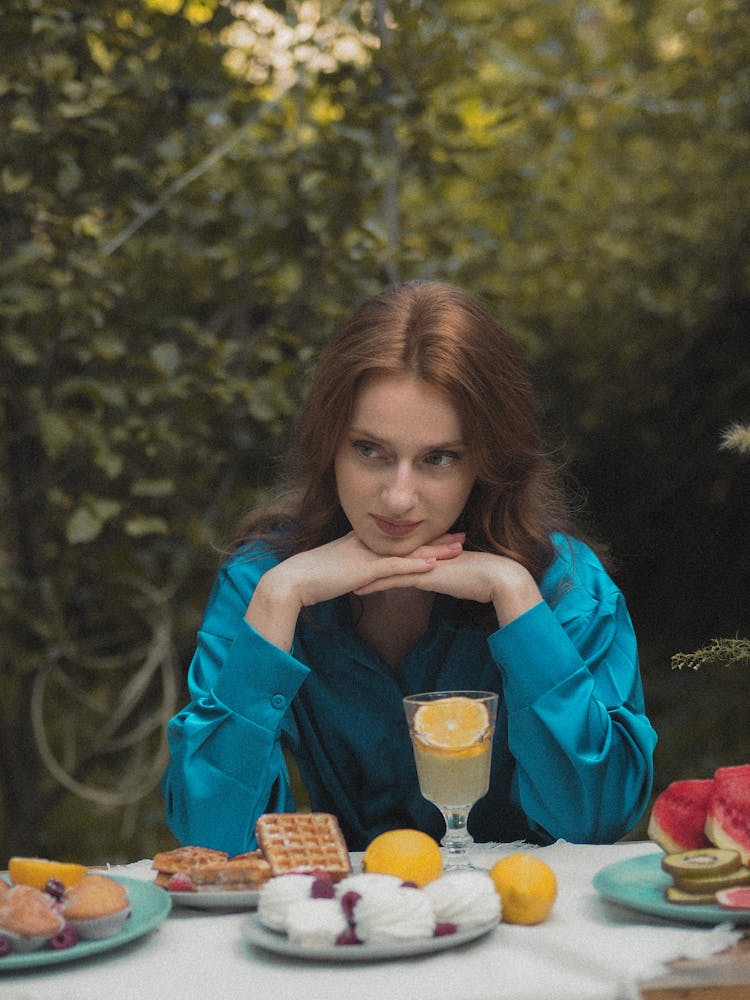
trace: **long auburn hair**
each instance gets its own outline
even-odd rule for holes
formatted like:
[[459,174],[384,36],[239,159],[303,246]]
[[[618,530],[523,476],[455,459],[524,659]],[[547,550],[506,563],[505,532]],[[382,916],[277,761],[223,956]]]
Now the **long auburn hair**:
[[542,446],[532,385],[512,340],[476,298],[451,284],[435,281],[413,281],[394,286],[362,304],[322,352],[298,421],[296,469],[291,484],[281,490],[275,504],[250,514],[240,526],[240,543],[261,537],[284,555],[314,548],[351,530],[338,499],[334,473],[334,454],[348,429],[359,387],[370,376],[413,374],[455,405],[478,474],[457,527],[466,532],[466,548],[511,556],[538,578],[553,559],[552,531],[570,529],[567,505],[558,472]]

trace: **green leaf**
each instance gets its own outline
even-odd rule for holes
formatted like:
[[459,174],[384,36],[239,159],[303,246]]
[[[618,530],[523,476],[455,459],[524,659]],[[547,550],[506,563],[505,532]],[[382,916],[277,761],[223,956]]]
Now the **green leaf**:
[[150,355],[156,365],[162,369],[166,375],[170,377],[174,376],[180,365],[181,359],[181,353],[179,347],[173,343],[164,343],[155,346],[150,350]]
[[106,523],[121,512],[122,504],[118,502],[100,498],[91,498],[75,509],[68,519],[65,530],[66,539],[71,544],[82,544],[90,542],[97,538]]
[[173,479],[144,479],[136,480],[131,486],[130,491],[133,496],[148,497],[162,497],[171,495],[175,492],[176,484]]
[[42,126],[38,120],[27,113],[18,115],[13,118],[10,123],[10,127],[11,131],[32,135],[42,132]]
[[124,526],[125,531],[129,536],[137,538],[149,535],[167,535],[169,532],[169,526],[167,522],[164,518],[153,516],[149,517],[145,516],[140,516],[127,519]]
[[61,164],[56,177],[56,186],[58,191],[63,197],[67,197],[80,187],[83,179],[83,173],[81,169],[72,157],[65,154],[61,156]]
[[30,171],[19,172],[15,172],[11,167],[5,166],[0,174],[0,180],[3,190],[8,194],[17,194],[26,189],[30,183],[33,175]]
[[60,414],[49,410],[42,410],[37,415],[38,424],[45,450],[51,459],[55,459],[60,456],[75,438],[74,429],[66,418]]
[[33,344],[19,334],[8,333],[2,335],[2,341],[3,350],[17,363],[22,366],[32,367],[39,361],[39,354]]

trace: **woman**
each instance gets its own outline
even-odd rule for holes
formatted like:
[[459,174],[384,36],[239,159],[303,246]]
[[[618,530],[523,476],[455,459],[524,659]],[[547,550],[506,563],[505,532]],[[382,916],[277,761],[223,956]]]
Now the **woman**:
[[300,420],[298,484],[276,508],[250,518],[237,549],[222,567],[207,606],[189,676],[191,702],[169,724],[170,761],[163,782],[170,825],[179,840],[239,852],[254,847],[254,822],[262,812],[295,810],[284,752],[293,754],[314,810],[336,813],[350,849],[360,850],[387,828],[416,827],[440,838],[443,817],[420,794],[402,707],[403,695],[430,690],[483,689],[501,694],[489,792],[470,813],[469,829],[478,841],[614,841],[637,823],[650,794],[655,736],[645,716],[636,642],[623,598],[592,550],[574,534],[553,468],[541,447],[532,388],[508,337],[471,295],[440,282],[412,282],[383,293],[361,306],[322,355]]

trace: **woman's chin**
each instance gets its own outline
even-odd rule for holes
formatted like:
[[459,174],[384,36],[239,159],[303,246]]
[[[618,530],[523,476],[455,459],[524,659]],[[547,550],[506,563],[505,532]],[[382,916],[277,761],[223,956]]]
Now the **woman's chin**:
[[404,557],[409,555],[422,544],[419,540],[407,537],[397,538],[386,537],[378,533],[370,532],[368,533],[357,533],[360,540],[365,546],[378,556],[386,557],[399,556]]
[[412,556],[416,549],[424,543],[417,541],[418,542],[403,540],[400,542],[381,542],[377,547],[373,546],[372,549],[378,555],[386,557],[400,557],[404,558]]

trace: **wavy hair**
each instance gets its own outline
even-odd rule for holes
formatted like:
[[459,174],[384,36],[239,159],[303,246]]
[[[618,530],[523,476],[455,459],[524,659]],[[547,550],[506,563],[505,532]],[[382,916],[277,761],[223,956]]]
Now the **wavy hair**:
[[553,558],[552,531],[570,531],[570,520],[561,480],[542,444],[531,382],[512,339],[474,296],[450,284],[436,281],[413,281],[397,285],[368,300],[351,316],[321,354],[300,416],[294,477],[273,505],[248,516],[241,527],[241,540],[262,537],[286,554],[311,549],[351,530],[339,503],[334,476],[334,456],[349,426],[356,396],[365,378],[411,373],[453,403],[459,415],[465,439],[477,468],[477,477],[457,527],[466,532],[466,548],[499,553],[521,562],[537,580]]

